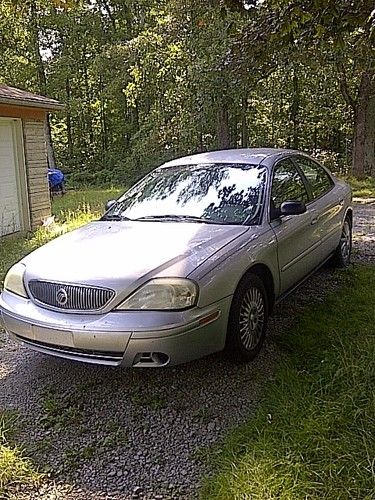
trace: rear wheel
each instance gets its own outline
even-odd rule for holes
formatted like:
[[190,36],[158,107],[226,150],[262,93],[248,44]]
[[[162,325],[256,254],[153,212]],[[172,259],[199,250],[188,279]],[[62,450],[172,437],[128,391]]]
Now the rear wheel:
[[341,235],[339,244],[337,248],[333,257],[333,261],[336,266],[343,268],[347,267],[350,263],[350,259],[352,246],[352,231],[351,222],[349,218],[347,217],[344,222]]
[[259,352],[265,339],[269,310],[269,306],[267,292],[262,280],[255,274],[248,274],[239,285],[233,298],[230,312],[227,335],[226,350],[231,357],[238,361],[249,361],[255,358]]

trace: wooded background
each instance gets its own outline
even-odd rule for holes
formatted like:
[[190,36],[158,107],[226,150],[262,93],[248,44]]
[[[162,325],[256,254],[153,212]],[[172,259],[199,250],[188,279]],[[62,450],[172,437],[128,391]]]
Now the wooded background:
[[311,152],[333,170],[347,173],[350,168],[356,177],[375,176],[375,59],[374,55],[375,13],[373,0],[260,0],[256,1],[226,0],[191,1],[187,0],[2,0],[0,4],[0,81],[55,98],[66,104],[66,112],[50,116],[50,121],[57,165],[68,174],[72,183],[110,184],[119,182],[129,184],[164,160],[192,152],[232,147],[278,146],[296,148]]

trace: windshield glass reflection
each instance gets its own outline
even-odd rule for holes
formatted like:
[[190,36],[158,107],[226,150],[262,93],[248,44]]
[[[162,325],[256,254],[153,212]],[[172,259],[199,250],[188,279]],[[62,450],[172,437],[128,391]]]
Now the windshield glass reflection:
[[103,218],[122,219],[139,219],[158,218],[166,220],[174,218],[194,222],[204,222],[234,224],[258,224],[260,216],[266,177],[266,171],[264,167],[242,164],[206,164],[202,165],[192,165],[158,169],[147,176],[139,183],[127,192],[109,209]]

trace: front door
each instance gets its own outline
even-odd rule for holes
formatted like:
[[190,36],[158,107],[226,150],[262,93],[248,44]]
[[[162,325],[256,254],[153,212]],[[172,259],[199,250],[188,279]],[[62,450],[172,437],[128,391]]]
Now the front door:
[[278,260],[280,276],[280,293],[284,292],[300,281],[319,264],[319,253],[320,237],[315,210],[307,205],[307,212],[301,215],[285,216],[280,216],[280,207],[283,201],[302,201],[308,205],[309,197],[305,184],[296,168],[290,159],[284,159],[275,164],[271,189],[270,214],[270,222],[277,239],[278,249]]

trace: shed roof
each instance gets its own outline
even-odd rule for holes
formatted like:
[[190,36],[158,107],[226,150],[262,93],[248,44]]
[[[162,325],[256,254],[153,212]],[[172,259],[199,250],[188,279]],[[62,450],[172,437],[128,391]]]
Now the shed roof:
[[40,108],[48,110],[59,110],[64,109],[65,105],[56,100],[32,93],[16,88],[5,85],[0,85],[0,104],[5,104],[10,105],[31,107]]

